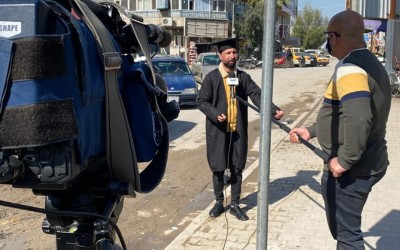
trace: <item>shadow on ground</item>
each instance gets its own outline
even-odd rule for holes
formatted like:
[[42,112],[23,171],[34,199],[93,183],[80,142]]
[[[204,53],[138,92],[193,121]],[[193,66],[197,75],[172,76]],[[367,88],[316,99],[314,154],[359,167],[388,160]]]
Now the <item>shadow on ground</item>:
[[[289,195],[294,191],[298,190],[301,186],[307,186],[311,189],[317,193],[320,193],[320,183],[315,180],[314,176],[317,176],[321,171],[299,170],[295,176],[280,178],[270,182],[269,187],[269,205],[273,204],[283,199]],[[257,192],[255,192],[243,198],[240,202],[246,205],[243,209],[247,211],[257,206]],[[317,205],[321,206],[320,204]]]

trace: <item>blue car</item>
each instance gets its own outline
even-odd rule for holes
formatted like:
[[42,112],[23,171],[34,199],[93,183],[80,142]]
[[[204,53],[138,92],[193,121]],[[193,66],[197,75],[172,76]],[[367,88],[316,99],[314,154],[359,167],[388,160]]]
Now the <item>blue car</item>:
[[152,60],[152,64],[156,67],[161,71],[167,85],[168,91],[168,101],[175,100],[179,103],[180,106],[186,105],[189,106],[193,106],[197,105],[198,90],[197,85],[191,70],[188,65],[184,59],[178,56],[160,55],[156,55]]

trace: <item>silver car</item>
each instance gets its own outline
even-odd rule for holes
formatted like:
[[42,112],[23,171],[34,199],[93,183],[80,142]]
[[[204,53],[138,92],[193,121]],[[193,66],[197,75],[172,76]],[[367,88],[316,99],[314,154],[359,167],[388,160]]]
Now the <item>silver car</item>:
[[194,77],[196,81],[200,84],[202,83],[205,76],[211,71],[218,67],[218,66],[220,62],[218,52],[207,52],[205,53],[200,53],[197,57],[197,58],[194,62],[193,61],[191,66]]

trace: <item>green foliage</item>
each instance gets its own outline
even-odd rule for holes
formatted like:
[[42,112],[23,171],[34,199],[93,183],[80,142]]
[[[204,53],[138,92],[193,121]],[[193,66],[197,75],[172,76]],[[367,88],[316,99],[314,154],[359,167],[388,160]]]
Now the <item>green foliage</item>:
[[[264,3],[264,0],[242,0],[239,2],[245,3],[249,5],[254,6],[257,4],[261,2]],[[280,8],[284,5],[291,3],[292,0],[277,0],[277,8]]]
[[320,10],[316,10],[311,7],[308,3],[298,15],[293,25],[293,28],[291,36],[296,37],[300,39],[301,46],[306,49],[313,48],[318,48],[325,42],[325,38],[323,32],[325,31],[328,24],[328,17],[322,17]]
[[241,37],[245,38],[246,44],[250,47],[254,48],[258,47],[262,44],[263,40],[263,10],[264,2],[260,1],[253,6],[249,5],[244,13],[238,18],[236,22],[237,26],[235,28],[237,34]]
[[[235,16],[235,32],[237,36],[245,39],[247,45],[252,48],[261,47],[263,42],[263,38],[264,10],[264,0],[242,0],[241,2],[247,3],[247,9],[243,14],[239,16]],[[292,0],[277,0],[277,13],[281,13],[283,5],[291,3]]]
[[[329,20],[325,17],[322,17],[320,10],[314,10],[308,3],[299,13],[293,25],[293,29],[291,32],[291,37],[298,37],[301,42],[301,46],[307,49],[310,48],[319,48],[324,43],[325,39],[323,33],[326,29]],[[245,1],[248,5],[246,11],[240,16],[235,16],[235,31],[236,35],[244,39],[247,45],[252,48],[261,47],[263,42],[264,0],[247,0]],[[290,0],[277,0],[277,13],[280,13],[283,5],[292,1]]]

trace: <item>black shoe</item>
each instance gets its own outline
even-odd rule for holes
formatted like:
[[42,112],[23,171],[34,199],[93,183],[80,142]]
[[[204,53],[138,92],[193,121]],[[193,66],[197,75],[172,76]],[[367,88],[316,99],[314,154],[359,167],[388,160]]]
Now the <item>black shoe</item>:
[[243,221],[247,221],[249,218],[241,209],[238,205],[232,205],[230,209],[230,213],[235,216],[236,216],[237,219]]
[[225,211],[224,207],[222,203],[217,202],[211,210],[210,209],[209,216],[212,217],[217,217],[221,215]]

